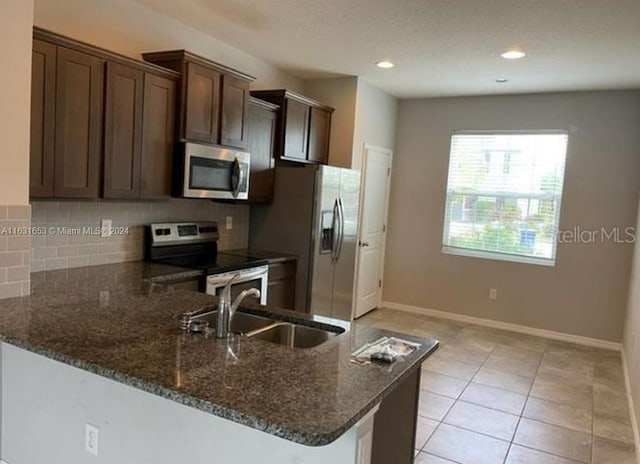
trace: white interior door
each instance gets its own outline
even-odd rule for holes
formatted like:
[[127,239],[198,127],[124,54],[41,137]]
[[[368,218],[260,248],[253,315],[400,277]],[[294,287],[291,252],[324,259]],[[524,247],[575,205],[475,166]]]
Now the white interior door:
[[378,306],[381,300],[382,281],[387,214],[392,156],[391,150],[372,146],[365,145],[363,164],[362,195],[360,217],[359,248],[356,275],[356,290],[355,317],[359,317]]

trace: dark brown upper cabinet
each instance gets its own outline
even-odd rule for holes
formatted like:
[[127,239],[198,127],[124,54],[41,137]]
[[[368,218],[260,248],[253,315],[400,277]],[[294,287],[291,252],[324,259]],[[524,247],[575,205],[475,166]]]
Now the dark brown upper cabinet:
[[184,136],[186,140],[215,144],[218,140],[218,131],[220,88],[221,77],[219,73],[213,70],[194,63],[186,63],[186,76],[184,116]]
[[255,78],[184,50],[147,53],[143,54],[144,60],[182,73],[182,81],[179,93],[179,138],[184,141],[209,144],[241,149],[245,149],[247,145],[247,128],[249,85]]
[[107,69],[104,157],[104,198],[121,199],[158,199],[169,198],[171,191],[171,173],[173,145],[175,98],[175,81],[147,72],[134,66],[108,62]]
[[30,178],[30,196],[37,198],[80,198],[157,199],[170,197],[171,162],[174,142],[174,123],[176,84],[180,74],[151,64],[135,60],[34,27],[32,76]]
[[104,159],[104,187],[103,194],[105,198],[137,199],[140,195],[140,180],[142,141],[142,128],[144,81],[144,72],[133,67],[115,63],[107,63],[106,82]]
[[309,129],[309,123],[310,107],[303,103],[290,98],[284,101],[285,108],[284,117],[284,150],[281,157],[305,161],[307,157],[307,152]]
[[52,197],[54,186],[54,137],[55,101],[56,51],[56,46],[37,39],[33,41],[32,64],[31,111],[30,152],[30,195],[36,197]]
[[143,110],[142,154],[141,163],[141,199],[165,199],[171,196],[172,163],[174,147],[176,84],[176,80],[149,73],[145,74]]
[[249,100],[247,134],[247,151],[251,154],[249,192],[249,201],[256,203],[268,203],[272,201],[275,175],[275,166],[274,152],[278,106],[252,97]]
[[308,161],[315,162],[322,164],[328,164],[329,145],[330,135],[331,113],[321,108],[311,107],[310,112],[308,155]]
[[283,161],[328,164],[331,117],[334,109],[302,95],[288,90],[280,90],[264,90],[251,92],[252,96],[275,104],[279,106],[277,126],[275,157]]
[[245,80],[236,78],[229,76],[224,76],[222,82],[221,114],[220,129],[220,145],[242,148],[246,148],[247,144],[247,115],[249,100],[249,82]]
[[63,47],[58,47],[56,73],[54,167],[54,196],[60,198],[98,198],[100,191],[100,176],[102,133],[104,60],[95,56]]

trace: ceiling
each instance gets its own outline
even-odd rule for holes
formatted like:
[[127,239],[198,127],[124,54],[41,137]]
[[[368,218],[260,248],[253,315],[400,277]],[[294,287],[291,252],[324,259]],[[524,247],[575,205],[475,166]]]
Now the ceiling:
[[[345,75],[357,75],[394,95],[402,98],[603,89],[640,88],[640,0],[179,0],[135,0],[305,79]],[[505,61],[498,54],[512,47],[520,47],[528,54],[523,60]],[[387,57],[397,65],[391,70],[378,69],[373,63]],[[494,81],[499,77],[506,77],[510,81],[501,85]]]

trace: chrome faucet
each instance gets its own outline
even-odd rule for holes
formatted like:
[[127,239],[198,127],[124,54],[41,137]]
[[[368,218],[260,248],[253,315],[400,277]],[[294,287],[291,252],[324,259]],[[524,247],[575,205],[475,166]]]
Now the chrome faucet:
[[257,299],[260,298],[260,291],[255,288],[245,290],[240,293],[232,303],[231,298],[231,286],[234,281],[240,274],[234,274],[227,282],[219,298],[216,331],[216,338],[227,338],[230,333],[231,322],[237,308],[247,296],[252,296]]

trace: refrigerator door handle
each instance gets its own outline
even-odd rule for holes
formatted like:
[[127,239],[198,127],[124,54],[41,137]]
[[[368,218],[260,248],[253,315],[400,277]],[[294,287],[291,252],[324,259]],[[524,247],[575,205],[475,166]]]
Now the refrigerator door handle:
[[337,201],[338,202],[339,220],[338,229],[339,227],[338,241],[336,257],[336,262],[340,258],[342,247],[344,240],[345,219],[344,218],[344,208],[343,203],[341,198],[338,198]]
[[340,216],[338,198],[334,202],[333,211],[332,234],[331,258],[332,262],[336,261],[338,256],[339,236],[339,226]]

